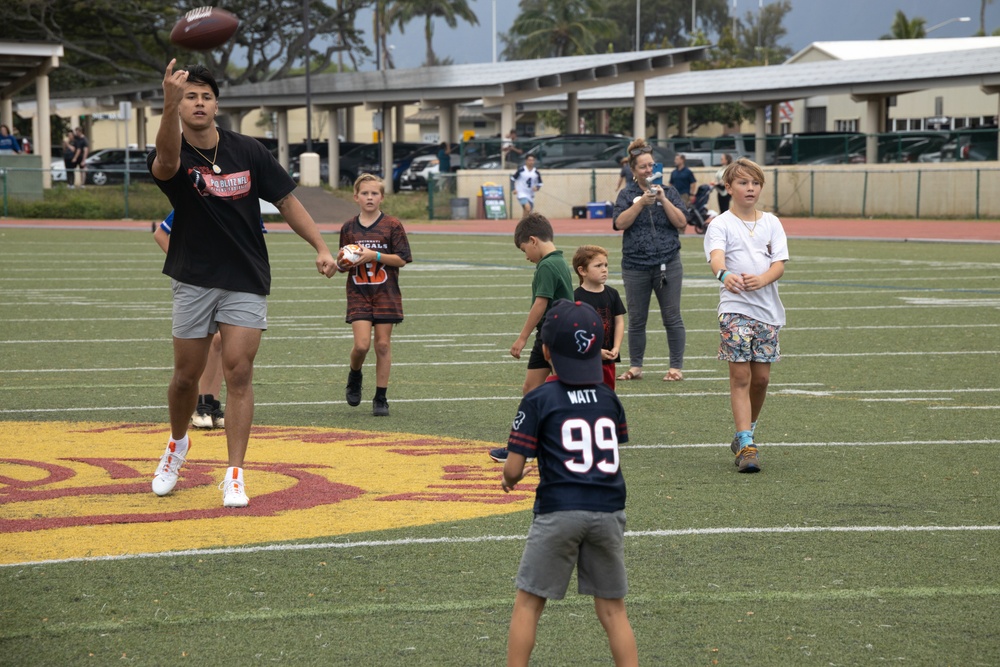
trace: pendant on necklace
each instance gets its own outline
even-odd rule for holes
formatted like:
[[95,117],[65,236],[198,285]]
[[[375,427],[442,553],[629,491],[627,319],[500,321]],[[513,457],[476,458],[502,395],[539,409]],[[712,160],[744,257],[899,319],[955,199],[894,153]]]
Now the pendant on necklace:
[[218,175],[219,174],[221,174],[221,169],[217,164],[213,164],[212,167],[213,172]]
[[753,237],[754,236],[754,232],[751,228],[749,231],[749,236]]

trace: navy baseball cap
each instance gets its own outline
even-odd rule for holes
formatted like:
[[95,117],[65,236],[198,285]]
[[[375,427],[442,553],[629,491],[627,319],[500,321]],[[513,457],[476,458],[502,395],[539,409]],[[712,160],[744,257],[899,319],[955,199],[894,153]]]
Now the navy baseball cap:
[[541,340],[548,347],[553,367],[560,381],[572,385],[588,385],[602,383],[603,377],[601,353],[604,329],[601,318],[593,307],[585,303],[559,299],[553,303],[547,312],[541,331]]

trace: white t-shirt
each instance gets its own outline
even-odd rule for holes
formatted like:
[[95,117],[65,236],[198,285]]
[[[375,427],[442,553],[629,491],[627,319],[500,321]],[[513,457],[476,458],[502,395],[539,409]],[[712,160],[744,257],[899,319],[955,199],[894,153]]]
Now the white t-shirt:
[[[726,211],[713,219],[706,232],[704,242],[705,257],[709,262],[712,250],[724,250],[727,271],[739,274],[746,273],[757,275],[765,273],[774,262],[789,260],[786,234],[778,218],[772,214],[764,212],[756,224],[744,222],[731,211]],[[736,293],[730,292],[720,282],[720,301],[717,314],[736,313],[773,325],[780,326],[785,325],[785,311],[778,294],[778,285],[776,281],[759,290]]]
[[534,200],[535,189],[541,187],[541,177],[536,168],[529,169],[522,164],[512,178],[515,194],[518,199],[528,199],[530,202]]

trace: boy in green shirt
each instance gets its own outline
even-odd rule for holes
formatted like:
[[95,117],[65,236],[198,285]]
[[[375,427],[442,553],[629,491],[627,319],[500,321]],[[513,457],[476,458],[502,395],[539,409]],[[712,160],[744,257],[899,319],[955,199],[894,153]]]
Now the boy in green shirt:
[[[539,332],[550,304],[559,299],[574,300],[571,273],[561,251],[557,249],[553,241],[554,233],[550,222],[541,214],[533,212],[523,218],[515,228],[514,237],[515,246],[525,254],[527,260],[536,264],[532,285],[532,305],[520,334],[509,351],[515,359],[519,359],[533,329]],[[542,385],[552,370],[543,355],[541,337],[536,333],[535,342],[530,353],[526,376],[522,389],[522,396]],[[497,462],[505,462],[507,457],[506,447],[490,450],[490,457]]]

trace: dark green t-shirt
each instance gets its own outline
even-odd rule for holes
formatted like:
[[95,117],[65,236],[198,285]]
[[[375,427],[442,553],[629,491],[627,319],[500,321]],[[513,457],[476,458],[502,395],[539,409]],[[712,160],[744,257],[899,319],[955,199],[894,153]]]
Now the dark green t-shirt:
[[[532,284],[532,303],[540,296],[549,299],[549,306],[558,299],[574,300],[571,273],[561,250],[555,250],[542,258],[536,266]],[[539,331],[544,321],[544,317],[538,325]]]

